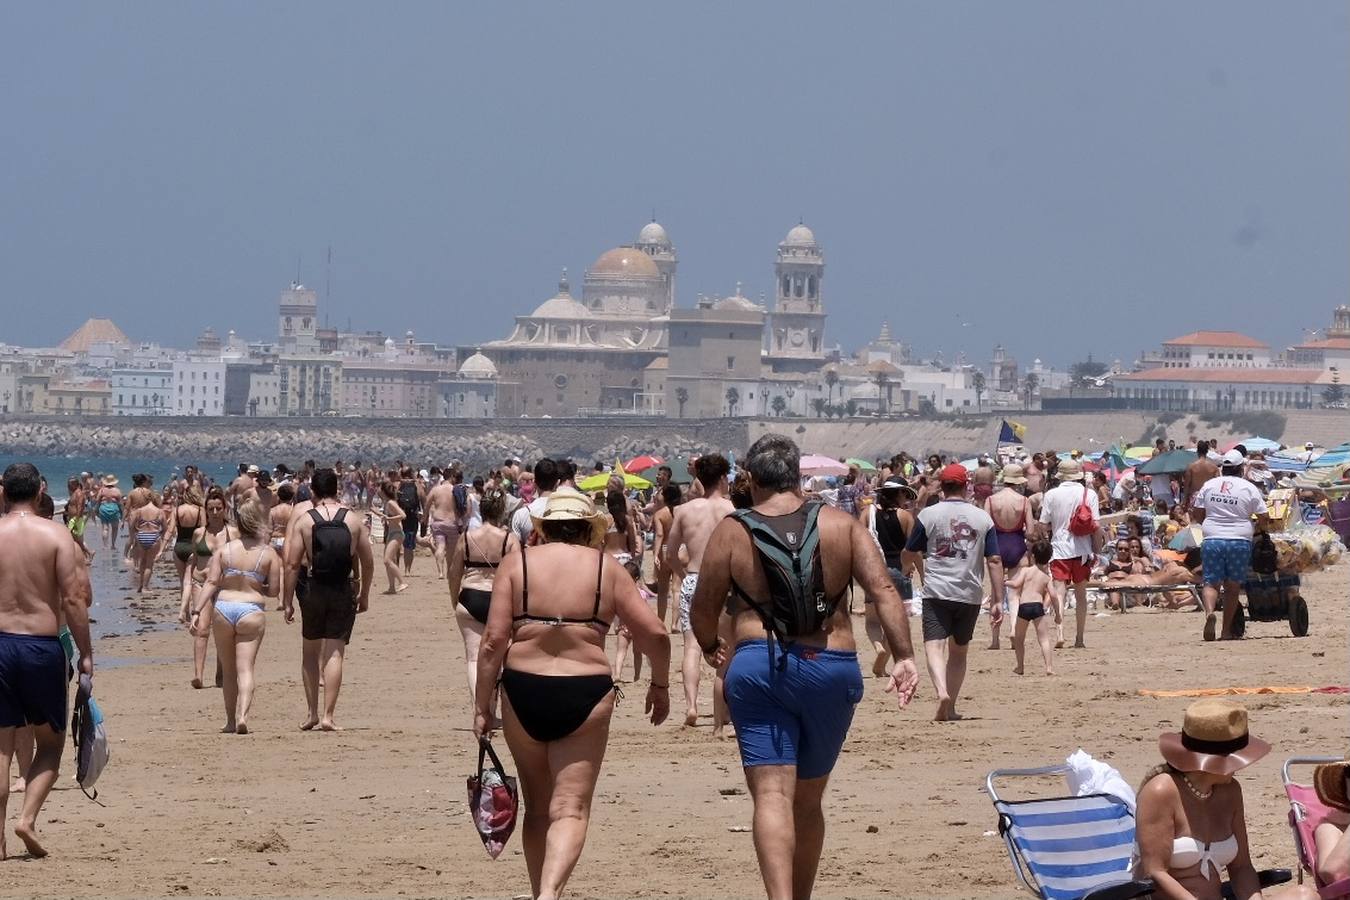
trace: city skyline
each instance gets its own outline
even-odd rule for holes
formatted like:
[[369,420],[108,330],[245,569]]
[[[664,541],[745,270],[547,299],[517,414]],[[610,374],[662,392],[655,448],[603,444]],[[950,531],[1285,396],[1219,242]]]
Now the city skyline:
[[[806,220],[830,256],[827,341],[850,351],[874,338],[883,319],[921,355],[982,362],[998,342],[1021,360],[1131,359],[1164,338],[1204,328],[1239,328],[1281,346],[1296,343],[1350,295],[1344,249],[1350,239],[1345,8],[1325,2],[1286,8],[1228,3],[1169,8],[1165,16],[1103,5],[935,8],[875,4],[832,18],[805,4],[641,11],[597,5],[575,15],[547,6],[524,7],[531,27],[507,28],[516,12],[409,5],[395,15],[344,3],[228,11],[147,4],[114,11],[96,5],[12,10],[14,45],[0,66],[13,86],[0,105],[15,134],[0,230],[0,309],[10,344],[55,344],[88,316],[110,316],[134,338],[187,347],[204,326],[268,336],[276,292],[296,276],[325,294],[327,247],[333,247],[332,295],[322,297],[330,323],[458,345],[491,342],[551,294],[563,266],[575,275],[656,213],[681,251],[678,306],[692,308],[698,294],[773,296],[773,249],[787,227]],[[54,68],[41,60],[49,40],[61,40],[71,62]]]

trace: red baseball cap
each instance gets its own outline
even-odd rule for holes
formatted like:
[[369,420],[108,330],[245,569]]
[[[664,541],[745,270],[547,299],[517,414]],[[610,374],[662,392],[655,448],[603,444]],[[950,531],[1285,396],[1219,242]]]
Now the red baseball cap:
[[963,485],[968,484],[969,474],[966,468],[959,463],[951,463],[944,467],[939,473],[939,481],[943,484],[956,484]]

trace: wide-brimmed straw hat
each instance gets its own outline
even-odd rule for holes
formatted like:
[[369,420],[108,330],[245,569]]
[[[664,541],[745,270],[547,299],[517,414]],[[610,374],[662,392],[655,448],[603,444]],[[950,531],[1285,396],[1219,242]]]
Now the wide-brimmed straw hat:
[[541,515],[531,517],[535,528],[542,532],[542,526],[549,522],[572,521],[584,521],[590,524],[591,531],[589,546],[598,547],[603,543],[608,524],[608,517],[598,510],[590,498],[575,490],[562,488],[550,495]]
[[103,477],[102,481],[103,485],[110,487],[115,486],[120,482],[117,476],[113,474],[108,474]]
[[1350,776],[1350,760],[1342,760],[1337,762],[1319,765],[1314,771],[1314,786],[1318,797],[1325,805],[1343,811],[1350,812],[1350,797],[1346,778]]
[[1210,698],[1197,701],[1189,706],[1185,713],[1182,731],[1163,733],[1159,739],[1160,752],[1164,759],[1175,768],[1183,772],[1203,772],[1215,775],[1231,775],[1263,758],[1271,750],[1268,743],[1249,734],[1247,709],[1242,705],[1225,699]]
[[1063,481],[1075,481],[1082,480],[1083,476],[1083,468],[1080,462],[1075,459],[1072,458],[1060,461],[1056,469],[1056,476]]
[[1009,464],[1002,468],[1001,479],[1004,484],[1017,485],[1027,484],[1027,480],[1024,469],[1021,465],[1015,464]]

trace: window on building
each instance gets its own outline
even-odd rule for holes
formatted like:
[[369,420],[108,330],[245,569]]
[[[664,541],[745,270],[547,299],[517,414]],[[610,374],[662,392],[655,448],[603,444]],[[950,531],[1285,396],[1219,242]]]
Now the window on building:
[[735,356],[727,356],[727,368],[729,371],[734,369],[735,363]]

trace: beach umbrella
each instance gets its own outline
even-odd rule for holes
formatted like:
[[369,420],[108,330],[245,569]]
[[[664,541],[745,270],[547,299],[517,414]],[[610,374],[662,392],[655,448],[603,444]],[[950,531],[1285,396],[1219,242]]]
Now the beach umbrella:
[[877,471],[876,466],[872,463],[860,458],[850,458],[845,461],[847,465],[855,466],[864,471]]
[[654,469],[664,464],[664,459],[658,456],[644,454],[622,463],[623,469],[627,472],[638,473],[650,468]]
[[1197,460],[1196,452],[1189,450],[1176,450],[1161,454],[1138,465],[1136,470],[1138,475],[1171,474],[1184,472],[1189,465]]
[[1222,448],[1225,453],[1233,449],[1240,444],[1246,448],[1248,452],[1261,452],[1266,453],[1279,450],[1281,446],[1279,442],[1257,436],[1253,436],[1242,440],[1234,441]]
[[810,454],[800,457],[800,472],[805,475],[830,475],[841,476],[848,474],[848,466],[831,457],[817,454]]
[[[587,493],[604,490],[607,486],[609,480],[615,473],[601,472],[577,482],[577,486],[580,491]],[[636,489],[640,490],[650,488],[653,483],[646,479],[630,473],[623,473],[625,488],[630,489]]]
[[[676,456],[665,461],[664,465],[668,466],[672,471],[671,483],[683,485],[692,483],[693,477],[690,471],[690,458],[686,456]],[[659,464],[636,471],[634,473],[654,483],[657,479]],[[635,471],[629,468],[630,473]]]
[[1326,468],[1343,465],[1350,462],[1350,442],[1329,449],[1310,463],[1308,468]]
[[1152,456],[1153,448],[1145,446],[1128,448],[1122,452],[1122,456],[1127,460],[1140,461],[1147,460]]
[[1182,552],[1201,546],[1204,540],[1201,525],[1190,525],[1179,532],[1168,544],[1169,549]]

